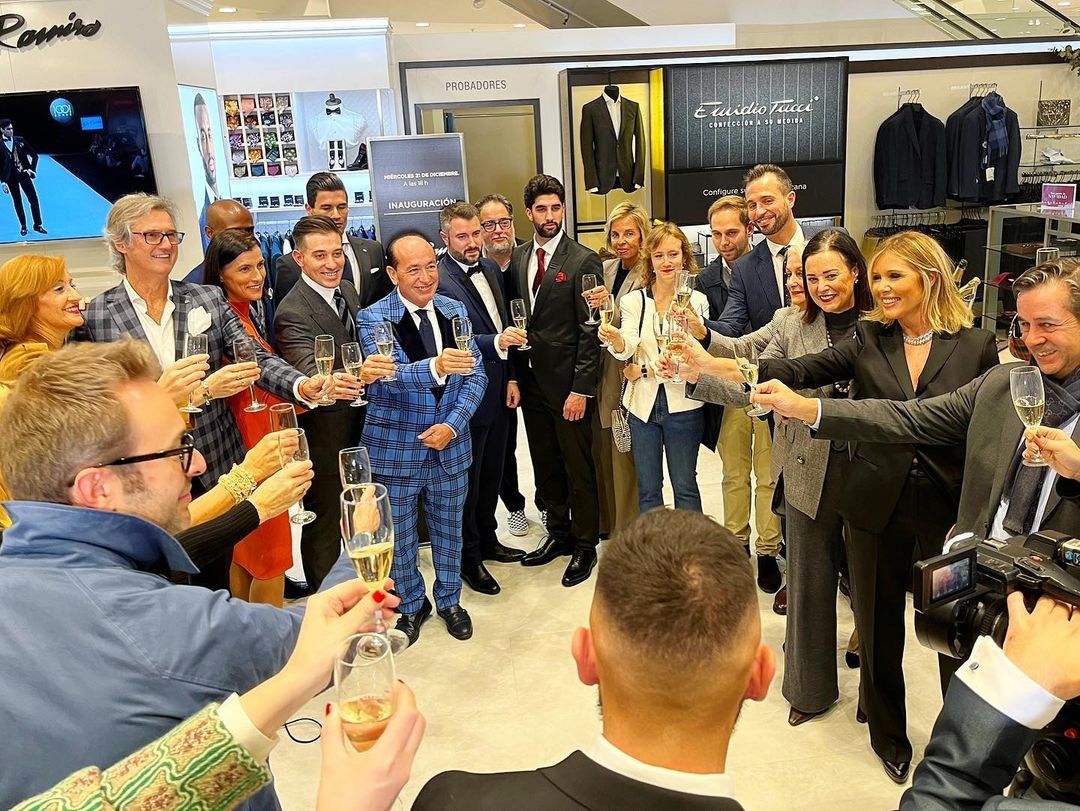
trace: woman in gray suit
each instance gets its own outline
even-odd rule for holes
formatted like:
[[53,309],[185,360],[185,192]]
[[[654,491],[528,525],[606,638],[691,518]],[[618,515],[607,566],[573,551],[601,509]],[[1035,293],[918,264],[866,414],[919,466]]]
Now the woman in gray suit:
[[[772,462],[774,480],[783,473],[788,563],[788,606],[783,693],[791,705],[789,723],[796,726],[826,712],[839,697],[836,663],[836,598],[844,536],[838,496],[842,492],[847,459],[846,445],[813,439],[808,428],[797,421],[782,421],[775,427]],[[793,358],[820,351],[850,335],[861,311],[872,306],[865,261],[851,237],[841,231],[825,230],[812,237],[801,253],[805,304],[803,311],[780,310],[771,325],[773,336],[761,354],[762,358]],[[688,362],[699,376],[691,397],[735,405],[748,402],[741,385],[725,382],[708,372],[725,372],[732,362],[711,358],[707,353],[695,350]],[[847,397],[847,384],[835,384],[813,390],[811,397]],[[734,353],[745,355],[745,342],[761,338],[756,333],[738,341],[728,341]]]

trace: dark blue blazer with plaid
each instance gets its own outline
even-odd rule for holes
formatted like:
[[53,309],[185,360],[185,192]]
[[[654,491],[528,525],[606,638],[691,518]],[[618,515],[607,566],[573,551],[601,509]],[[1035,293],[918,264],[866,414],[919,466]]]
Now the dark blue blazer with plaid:
[[[249,334],[219,288],[171,281],[172,297],[175,307],[173,323],[177,359],[182,358],[189,311],[202,307],[211,315],[212,324],[208,331],[210,373],[221,367],[232,353],[232,340]],[[203,407],[203,412],[194,416],[196,445],[205,458],[207,469],[200,482],[207,490],[217,483],[218,477],[228,472],[233,464],[242,461],[245,451],[235,420],[226,400],[216,399]],[[86,325],[72,337],[78,339],[109,343],[128,335],[146,341],[147,337],[124,285],[121,284],[102,293],[91,301],[86,312]],[[294,384],[304,375],[275,355],[256,345],[261,375],[259,387],[292,401]]]
[[[471,466],[472,454],[469,422],[482,400],[488,382],[474,341],[472,353],[478,362],[473,375],[450,375],[443,387],[438,386],[414,321],[396,290],[358,313],[358,332],[365,355],[378,353],[374,338],[374,325],[381,321],[391,322],[394,330],[394,359],[397,365],[395,381],[380,380],[366,387],[368,404],[362,442],[368,449],[375,475],[403,477],[418,475],[434,453],[447,476],[463,473]],[[453,317],[467,315],[465,307],[456,300],[437,294],[433,300],[444,348],[455,347],[451,324]],[[424,445],[417,436],[436,423],[448,424],[457,434],[444,449],[436,452]]]

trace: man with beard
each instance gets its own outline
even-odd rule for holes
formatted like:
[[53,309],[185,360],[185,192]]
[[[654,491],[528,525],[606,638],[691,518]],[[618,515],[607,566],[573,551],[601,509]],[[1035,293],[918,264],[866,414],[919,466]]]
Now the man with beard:
[[202,93],[195,95],[193,111],[197,130],[197,147],[201,157],[204,174],[205,190],[199,218],[200,231],[204,253],[213,234],[206,233],[208,210],[212,203],[220,199],[220,194],[217,186],[216,163],[214,152],[215,137],[211,124],[211,119],[208,107]]

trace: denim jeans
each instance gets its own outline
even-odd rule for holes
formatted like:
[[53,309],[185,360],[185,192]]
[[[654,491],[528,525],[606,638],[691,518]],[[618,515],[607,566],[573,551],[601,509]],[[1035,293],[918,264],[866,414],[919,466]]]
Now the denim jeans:
[[703,408],[675,413],[669,412],[664,388],[661,384],[648,423],[633,415],[629,415],[633,454],[639,490],[639,510],[643,513],[650,509],[664,506],[662,491],[663,485],[663,456],[667,457],[668,469],[671,476],[676,508],[702,512],[702,506],[696,475],[698,449],[703,433]]

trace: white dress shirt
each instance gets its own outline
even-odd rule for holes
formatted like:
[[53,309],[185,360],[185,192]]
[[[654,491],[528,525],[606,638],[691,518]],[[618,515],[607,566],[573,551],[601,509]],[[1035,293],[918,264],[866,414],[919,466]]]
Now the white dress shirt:
[[338,291],[339,287],[329,288],[325,287],[315,282],[305,273],[301,272],[301,279],[325,301],[335,316],[338,316],[338,311],[334,299],[334,294]]
[[971,655],[956,673],[957,677],[991,706],[1014,721],[1030,729],[1040,730],[1057,716],[1065,702],[1047,691],[1028,676],[1010,660],[989,636],[978,636]]
[[[435,312],[435,307],[433,299],[425,308],[427,318],[432,328],[436,349],[436,355],[440,354],[443,350],[441,330]],[[404,307],[410,314],[418,330],[421,316],[419,313],[420,307],[401,296],[398,290],[398,295]],[[446,376],[439,374],[436,369],[436,358],[430,358],[430,364],[431,372],[436,381],[437,385],[442,386],[446,384]]]
[[165,302],[160,323],[155,321],[149,314],[147,302],[135,290],[125,275],[122,283],[128,294],[134,309],[146,335],[148,342],[163,370],[176,361],[176,343],[174,331],[174,319],[175,305],[172,298],[173,290],[170,282],[168,296]]
[[[474,286],[481,298],[488,314],[499,333],[503,332],[504,326],[498,308],[495,296],[487,279],[482,272],[468,274],[469,266],[450,256],[466,274],[467,279]],[[494,345],[496,353],[501,359],[506,360],[508,356],[508,350],[500,349],[496,338]]]
[[609,116],[610,116],[616,137],[619,135],[621,126],[621,106],[620,99],[613,99],[607,93],[603,93],[602,98],[604,99]]
[[[782,244],[776,243],[766,238],[767,247],[771,254],[781,303],[783,304],[785,297],[784,258],[778,253],[787,246]],[[805,238],[800,225],[796,224],[796,231],[787,245],[798,244],[805,244]]]
[[534,237],[532,252],[527,269],[527,280],[530,305],[530,313],[535,303],[536,295],[533,291],[533,285],[538,268],[536,250],[542,248],[544,252],[545,278],[550,267],[552,257],[558,247],[564,232],[560,229],[545,245],[539,245]]
[[726,774],[697,774],[677,771],[644,763],[623,752],[600,735],[591,748],[583,750],[585,755],[602,767],[636,781],[672,791],[699,796],[735,799],[733,778]]

